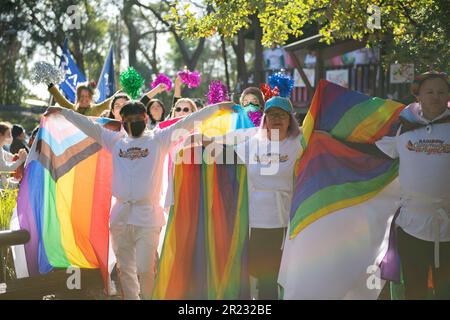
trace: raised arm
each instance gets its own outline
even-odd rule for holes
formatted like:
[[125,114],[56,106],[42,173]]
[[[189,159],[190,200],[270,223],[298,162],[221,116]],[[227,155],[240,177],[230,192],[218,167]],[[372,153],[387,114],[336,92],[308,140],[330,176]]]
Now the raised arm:
[[55,107],[50,107],[44,115],[47,116],[53,113],[59,113],[83,132],[87,135],[91,137],[103,146],[110,150],[112,150],[115,144],[123,135],[123,133],[110,130],[105,128],[98,123],[93,122],[87,117],[71,110]]
[[50,83],[48,87],[48,90],[52,95],[57,103],[61,106],[65,108],[74,110],[76,106],[69,101],[62,95],[60,91],[54,84]]
[[183,83],[179,74],[175,80],[175,86],[173,99],[172,108],[173,108],[178,100],[181,99],[182,83],[183,85]]
[[163,92],[167,90],[167,86],[165,84],[161,83],[156,86],[156,87],[149,91],[143,96],[140,98],[140,102],[141,102],[145,105],[143,106],[147,106],[148,102],[152,99],[158,94]]

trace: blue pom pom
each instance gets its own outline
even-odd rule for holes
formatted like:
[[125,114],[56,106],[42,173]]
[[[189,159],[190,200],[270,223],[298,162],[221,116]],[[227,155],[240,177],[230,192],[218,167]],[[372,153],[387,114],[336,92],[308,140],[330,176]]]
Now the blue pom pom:
[[269,76],[269,84],[272,90],[273,89],[278,86],[279,91],[279,95],[282,97],[289,98],[291,94],[294,84],[294,80],[289,77],[289,76],[284,74],[280,72],[278,72]]

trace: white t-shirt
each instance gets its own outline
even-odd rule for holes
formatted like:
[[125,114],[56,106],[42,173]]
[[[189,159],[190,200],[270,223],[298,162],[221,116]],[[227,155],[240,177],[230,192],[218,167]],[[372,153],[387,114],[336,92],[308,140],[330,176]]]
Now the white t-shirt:
[[249,198],[249,223],[251,228],[276,228],[287,227],[289,221],[289,217],[291,202],[293,191],[294,166],[300,150],[301,149],[300,136],[287,138],[280,142],[278,147],[277,143],[269,141],[262,131],[248,140],[237,145],[235,149],[240,159],[246,163],[247,169],[248,188]]
[[173,125],[164,129],[145,132],[143,136],[136,138],[128,136],[124,131],[116,132],[104,128],[99,124],[91,122],[88,118],[67,109],[62,110],[62,115],[88,135],[94,138],[112,153],[113,163],[112,190],[113,202],[112,201],[110,222],[111,226],[128,224],[149,227],[159,227],[165,224],[163,208],[160,202],[162,194],[162,184],[164,160],[172,144],[179,140],[173,136],[176,130],[182,129],[186,132],[178,132],[183,134],[194,129],[196,122],[207,118],[212,115],[218,110],[218,106],[210,106],[192,114]]
[[24,164],[24,160],[18,160],[13,162],[13,157],[14,157],[10,152],[6,151],[1,147],[0,148],[0,188],[11,187],[16,187],[17,183],[10,179],[8,179],[7,174],[1,172],[12,172],[16,170],[23,162]]
[[[402,196],[401,201],[401,211],[395,223],[409,234],[417,238],[428,241],[450,241],[450,190],[449,186],[450,178],[450,123],[444,124],[434,124],[404,133],[395,137],[385,137],[376,143],[379,149],[391,157],[400,159],[399,178]],[[425,124],[430,122],[419,116],[417,120]],[[436,119],[450,115],[450,111],[448,110]]]
[[276,49],[267,49],[263,51],[264,59],[266,64],[266,68],[271,69],[281,69],[285,67],[283,64],[284,54],[283,49],[279,48],[274,48]]

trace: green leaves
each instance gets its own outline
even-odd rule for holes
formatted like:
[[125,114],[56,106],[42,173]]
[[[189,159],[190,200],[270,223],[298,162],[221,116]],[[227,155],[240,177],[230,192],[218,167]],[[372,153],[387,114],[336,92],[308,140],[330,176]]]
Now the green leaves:
[[[235,36],[240,29],[249,29],[251,18],[256,14],[263,32],[262,44],[268,46],[273,43],[284,44],[290,36],[300,37],[304,25],[314,23],[319,25],[319,32],[324,35],[324,42],[330,43],[337,39],[350,39],[360,40],[369,35],[369,45],[376,45],[380,43],[380,39],[387,38],[391,39],[389,45],[390,51],[386,56],[390,59],[396,59],[400,61],[415,61],[418,66],[418,71],[426,67],[425,63],[436,65],[436,61],[447,61],[439,64],[440,69],[449,71],[448,62],[450,57],[448,36],[450,35],[450,11],[447,0],[419,0],[415,1],[391,0],[289,0],[208,0],[204,2],[210,6],[210,12],[201,17],[196,17],[190,10],[189,6],[185,6],[178,12],[172,11],[172,17],[183,17],[185,34],[191,37],[209,37],[217,33],[228,38]],[[366,9],[373,4],[380,9],[380,30],[368,27],[368,19],[373,19],[374,12]],[[423,59],[413,57],[411,53],[415,55],[424,53],[426,57],[436,57]],[[440,48],[440,53],[433,52],[436,48]],[[179,23],[181,19],[175,19],[175,23]]]

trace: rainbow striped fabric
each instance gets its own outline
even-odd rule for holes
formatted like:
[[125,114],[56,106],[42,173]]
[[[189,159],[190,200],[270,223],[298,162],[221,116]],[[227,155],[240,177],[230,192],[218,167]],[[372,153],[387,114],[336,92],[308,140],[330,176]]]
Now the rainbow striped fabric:
[[[247,249],[248,231],[248,203],[246,169],[244,165],[194,164],[180,163],[175,166],[174,185],[174,204],[171,209],[159,265],[154,295],[154,299],[235,299],[248,297]],[[191,151],[190,156],[194,156],[195,151]]]
[[[205,163],[203,157],[202,164],[194,164],[195,154],[203,155],[203,148],[198,146],[191,149],[183,149],[177,156],[184,157],[188,154],[192,161],[177,161],[174,170],[174,204],[171,208],[159,265],[154,293],[154,299],[247,299],[249,295],[249,281],[247,261],[248,231],[248,202],[246,166],[238,164]],[[239,128],[254,127],[253,123],[245,112],[240,108],[234,111],[220,111],[213,117],[203,122],[196,132],[209,137],[219,136]],[[233,152],[235,159],[234,149],[227,148],[225,152]]]
[[303,151],[296,166],[295,190],[291,210],[290,239],[294,238],[299,232],[315,221],[334,211],[360,203],[369,199],[379,192],[398,175],[398,162],[384,157],[376,157],[357,150],[345,144],[345,142],[371,144],[382,137],[393,133],[398,117],[404,106],[397,102],[368,96],[342,87],[321,79],[313,98],[310,109],[304,121],[302,143]]
[[[111,199],[112,156],[92,139],[87,136],[60,115],[51,115],[42,118],[39,131],[28,159],[23,180],[18,194],[18,215],[20,227],[29,231],[31,236],[30,240],[25,246],[26,260],[29,274],[47,273],[54,268],[66,268],[73,265],[82,268],[100,268],[105,280],[108,273],[109,223],[109,214]],[[97,118],[96,121],[113,130],[120,130],[120,123],[104,118]]]

